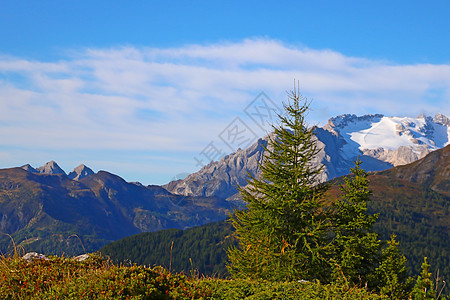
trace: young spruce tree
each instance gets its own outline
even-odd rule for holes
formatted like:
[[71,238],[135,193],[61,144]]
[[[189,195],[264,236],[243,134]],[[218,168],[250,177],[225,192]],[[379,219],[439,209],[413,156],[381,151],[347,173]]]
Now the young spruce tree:
[[413,289],[411,295],[413,299],[422,300],[435,299],[436,291],[435,291],[433,282],[431,278],[431,273],[428,273],[430,266],[427,262],[427,257],[424,257],[424,261],[422,265],[422,270],[421,274],[417,278],[417,280]]
[[344,178],[344,184],[340,185],[341,196],[332,206],[333,224],[332,231],[334,236],[331,244],[330,259],[333,271],[332,275],[333,281],[344,282],[354,285],[366,286],[372,290],[388,296],[392,299],[404,299],[408,294],[411,288],[411,279],[407,276],[406,258],[401,254],[394,234],[386,247],[382,249],[383,242],[378,239],[378,234],[373,231],[372,227],[377,220],[379,214],[370,215],[367,210],[367,206],[370,201],[370,196],[372,192],[369,188],[368,174],[359,166],[363,163],[359,159],[351,170],[352,175]]
[[351,169],[353,177],[344,177],[344,184],[340,185],[341,195],[333,205],[334,216],[333,217],[333,230],[335,237],[333,241],[333,256],[331,260],[333,265],[333,274],[335,279],[344,279],[353,284],[366,284],[372,275],[380,260],[381,242],[378,238],[378,234],[372,231],[372,227],[378,218],[378,214],[373,215],[367,214],[367,205],[370,200],[370,196],[372,192],[369,188],[369,182],[367,178],[367,174],[360,166],[362,162],[358,159],[355,163],[355,167]]
[[317,185],[321,168],[312,164],[313,159],[319,152],[312,128],[305,123],[305,116],[310,103],[295,90],[288,94],[289,101],[284,104],[285,114],[279,116],[280,124],[273,127],[274,133],[269,139],[264,160],[261,165],[261,174],[259,179],[251,176],[246,187],[239,187],[243,200],[248,203],[247,210],[236,211],[232,219],[232,223],[236,230],[239,246],[228,249],[229,264],[228,269],[234,278],[255,278],[275,280],[292,280],[301,279],[310,280],[316,278],[323,279],[326,275],[329,266],[325,260],[325,245],[328,225],[326,215],[323,209],[323,194],[327,189],[327,185]]
[[380,294],[389,296],[392,299],[407,299],[413,285],[413,278],[408,276],[408,270],[406,266],[406,260],[405,256],[401,254],[399,247],[399,242],[396,241],[396,235],[392,233],[391,239],[382,251],[382,260],[376,271],[375,269],[376,287]]

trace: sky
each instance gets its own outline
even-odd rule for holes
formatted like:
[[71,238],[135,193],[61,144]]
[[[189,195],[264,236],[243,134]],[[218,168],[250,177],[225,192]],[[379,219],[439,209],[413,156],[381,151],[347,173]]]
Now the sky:
[[450,1],[148,1],[63,1],[0,1],[0,169],[21,166],[28,163],[36,168],[53,159],[67,172],[84,163],[95,171],[106,170],[130,181],[160,185],[194,172],[209,162],[251,144],[268,132],[294,84],[311,103],[307,118],[308,124],[322,126],[329,118],[342,114],[377,114],[414,117],[422,113],[432,116],[440,112],[450,117]]

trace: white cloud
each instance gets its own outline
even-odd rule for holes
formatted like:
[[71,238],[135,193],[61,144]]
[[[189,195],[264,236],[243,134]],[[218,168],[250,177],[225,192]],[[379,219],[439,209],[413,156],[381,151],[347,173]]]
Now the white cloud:
[[349,57],[331,50],[316,50],[265,39],[249,39],[236,43],[229,42],[206,45],[192,45],[176,48],[140,48],[128,47],[108,49],[87,49],[76,53],[64,60],[51,62],[27,60],[19,57],[0,56],[0,139],[3,146],[35,149],[39,148],[66,149],[110,149],[155,151],[198,152],[213,139],[237,116],[245,117],[242,110],[262,90],[279,104],[285,100],[285,91],[291,88],[294,79],[299,80],[304,94],[314,99],[311,123],[324,122],[335,114],[350,113],[382,113],[388,115],[416,115],[422,111],[449,114],[448,97],[450,93],[450,65],[401,65],[390,62],[371,60],[367,58]]

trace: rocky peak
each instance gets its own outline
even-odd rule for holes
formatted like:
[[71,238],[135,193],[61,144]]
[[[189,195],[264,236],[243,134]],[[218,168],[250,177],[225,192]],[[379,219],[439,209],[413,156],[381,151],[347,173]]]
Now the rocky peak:
[[262,160],[264,152],[264,146],[267,146],[267,141],[268,137],[261,138],[247,149],[239,149],[235,152],[224,157],[219,161],[214,161],[203,167],[199,171],[188,176],[184,179],[171,182],[163,187],[173,193],[186,196],[216,196],[223,199],[227,199],[235,195],[237,185],[244,186],[247,182],[248,173],[256,177],[259,172],[259,164]]
[[43,174],[51,174],[49,175],[58,174],[62,174],[66,175],[66,174],[58,165],[55,161],[49,161],[51,162],[47,162],[44,166],[42,166],[36,169],[37,172]]
[[95,173],[88,167],[83,164],[81,164],[68,174],[68,177],[73,180],[79,180],[83,178],[87,177]]
[[450,126],[450,118],[442,114],[438,113],[437,113],[433,119],[435,123],[440,124],[446,126]]
[[384,117],[384,115],[380,114],[369,114],[361,116],[357,116],[354,114],[344,114],[329,119],[328,122],[323,128],[332,132],[341,128],[343,128],[351,123],[369,121],[373,121],[378,120]]
[[29,172],[34,173],[38,173],[38,171],[29,164],[28,164],[21,166],[21,168]]
[[418,115],[417,118],[418,119],[424,119],[427,117],[422,113]]

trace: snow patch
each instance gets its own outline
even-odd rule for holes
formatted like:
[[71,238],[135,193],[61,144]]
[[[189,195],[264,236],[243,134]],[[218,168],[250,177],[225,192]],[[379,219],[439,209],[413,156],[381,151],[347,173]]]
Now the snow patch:
[[344,153],[355,153],[355,150],[374,149],[382,148],[386,150],[395,150],[401,147],[407,147],[413,149],[421,145],[427,145],[431,151],[444,147],[449,144],[450,128],[444,125],[435,123],[432,118],[421,116],[417,118],[399,117],[388,117],[382,116],[381,118],[377,117],[365,118],[361,117],[355,118],[346,118],[333,123],[337,125],[334,129],[343,137],[346,143],[342,149]]

